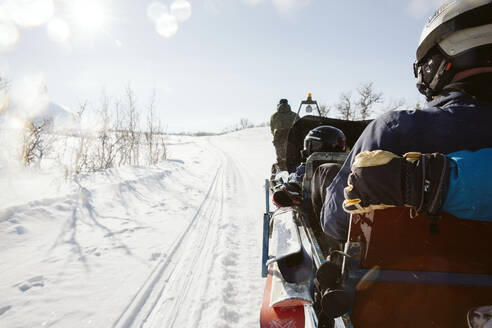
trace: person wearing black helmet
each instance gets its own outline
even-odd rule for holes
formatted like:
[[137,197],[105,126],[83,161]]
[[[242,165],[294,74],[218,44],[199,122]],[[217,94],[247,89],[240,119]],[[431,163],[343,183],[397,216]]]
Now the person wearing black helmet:
[[[342,131],[332,126],[324,125],[312,129],[306,136],[304,140],[304,147],[301,153],[302,163],[297,167],[295,172],[291,173],[287,183],[279,184],[274,188],[273,199],[274,203],[280,206],[300,205],[302,198],[302,180],[305,174],[305,162],[310,155],[317,152],[345,152],[346,138]],[[321,195],[318,188],[313,188],[315,194],[312,195],[313,206],[320,209],[322,204]],[[327,165],[334,165],[336,170],[340,169],[340,164],[324,164]],[[317,180],[313,180],[313,183],[318,180],[322,181],[318,178]],[[330,177],[323,177],[324,180]]]
[[287,99],[281,99],[277,107],[277,111],[271,116],[270,123],[271,132],[273,136],[273,143],[276,149],[277,161],[280,170],[287,170],[286,163],[286,159],[287,143],[288,133],[295,121],[299,119],[298,115],[292,111]]
[[[403,180],[393,179],[397,192],[410,191],[415,193],[404,197],[421,200],[408,205],[417,211],[432,213],[441,210],[442,198],[445,193],[442,182],[449,175],[448,162],[443,154],[448,154],[463,150],[475,151],[492,146],[492,0],[453,0],[445,3],[429,20],[423,30],[417,52],[417,58],[414,67],[418,90],[429,99],[428,108],[409,111],[394,111],[386,113],[374,120],[365,130],[353,148],[342,168],[326,191],[326,195],[321,213],[321,221],[324,233],[339,241],[345,241],[348,233],[349,215],[344,209],[344,188],[349,200],[345,204],[345,209],[350,210],[358,209],[361,204],[357,203],[360,199],[350,199],[353,184],[347,189],[347,182],[352,168],[358,169],[370,165],[377,167],[397,162],[415,177],[422,178],[421,188],[415,188],[416,180],[409,179]],[[380,150],[392,153],[397,159],[385,155],[380,157],[381,152],[370,152]],[[360,154],[368,150],[369,155]],[[379,196],[370,194],[370,198]],[[384,168],[384,172],[392,168]]]
[[304,148],[301,152],[302,159],[305,161],[312,153],[319,152],[344,152],[346,148],[346,138],[344,134],[341,130],[331,126],[325,125],[314,128],[310,131],[306,136],[304,140]]
[[[315,152],[346,152],[346,138],[344,133],[339,129],[329,126],[321,126],[310,131],[304,141],[304,149],[301,153],[305,159],[311,154]],[[316,169],[311,182],[311,200],[316,219],[319,223],[319,215],[322,207],[326,189],[331,183],[341,167],[341,165],[337,163],[327,163],[321,165]]]

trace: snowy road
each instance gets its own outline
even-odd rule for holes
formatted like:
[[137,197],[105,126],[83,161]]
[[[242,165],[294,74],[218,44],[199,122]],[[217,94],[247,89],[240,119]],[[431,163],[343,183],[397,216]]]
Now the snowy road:
[[170,161],[153,168],[138,167],[124,168],[79,178],[71,188],[48,189],[44,194],[50,196],[0,207],[0,295],[0,327],[257,327],[264,282],[260,277],[261,223],[264,201],[263,185],[275,156],[267,128],[257,128],[222,136],[203,138],[175,138],[169,142]]

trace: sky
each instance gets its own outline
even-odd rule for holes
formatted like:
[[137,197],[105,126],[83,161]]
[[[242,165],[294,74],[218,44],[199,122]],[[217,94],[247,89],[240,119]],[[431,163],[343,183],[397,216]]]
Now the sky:
[[0,0],[0,75],[14,82],[33,76],[46,82],[49,100],[75,110],[86,100],[95,105],[103,92],[113,97],[121,97],[129,84],[134,91],[140,106],[146,106],[154,93],[158,112],[168,131],[219,131],[246,118],[255,123],[267,122],[280,98],[287,98],[295,109],[309,91],[319,103],[331,105],[337,101],[340,93],[355,89],[362,83],[373,82],[376,90],[383,92],[385,101],[405,98],[409,104],[421,100],[415,85],[412,69],[420,34],[426,20],[442,2],[438,0],[361,0],[341,1],[319,0],[18,0]]

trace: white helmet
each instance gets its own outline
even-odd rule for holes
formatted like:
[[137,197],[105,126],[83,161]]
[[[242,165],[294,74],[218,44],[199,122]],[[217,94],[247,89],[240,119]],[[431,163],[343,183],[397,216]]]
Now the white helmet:
[[473,68],[492,66],[492,0],[453,0],[447,2],[437,10],[435,14],[430,17],[422,32],[417,52],[417,57],[414,67],[415,76],[418,80],[417,85],[419,91],[430,99],[441,91],[443,87],[450,83],[457,72]]

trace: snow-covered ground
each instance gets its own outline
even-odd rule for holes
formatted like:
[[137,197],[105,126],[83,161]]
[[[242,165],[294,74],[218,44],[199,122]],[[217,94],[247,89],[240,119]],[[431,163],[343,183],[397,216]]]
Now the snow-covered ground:
[[260,275],[262,214],[264,210],[264,179],[268,177],[274,153],[268,128],[255,128],[217,137],[173,137],[168,140],[169,160],[155,167],[125,167],[76,177],[68,181],[49,175],[0,176],[0,188],[6,197],[0,196],[0,327],[257,327],[264,283]]

